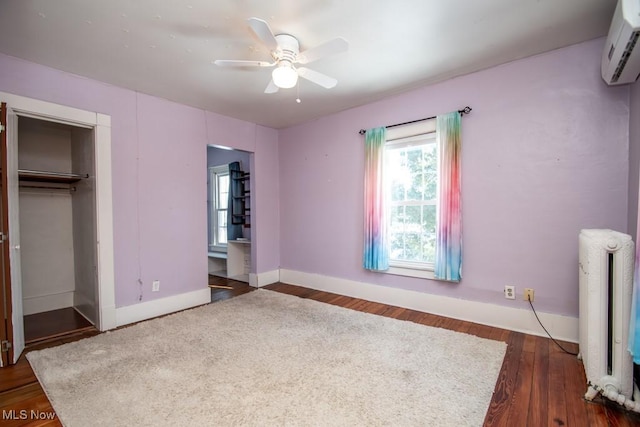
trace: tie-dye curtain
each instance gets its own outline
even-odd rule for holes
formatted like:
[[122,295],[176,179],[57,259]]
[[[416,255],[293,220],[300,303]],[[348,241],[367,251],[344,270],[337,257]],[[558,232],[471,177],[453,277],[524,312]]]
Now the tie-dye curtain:
[[382,127],[368,130],[365,136],[365,160],[364,205],[365,218],[363,267],[367,269],[377,271],[389,269],[389,259],[386,235],[386,227],[384,207],[383,156],[386,137],[386,128]]
[[461,280],[462,256],[462,233],[461,200],[461,115],[458,111],[436,117],[436,138],[438,147],[439,167],[439,180],[436,239],[436,256],[434,274],[436,279],[457,282]]
[[640,246],[638,238],[640,235],[640,216],[638,220],[638,225],[636,233],[636,243],[635,266],[633,284],[632,306],[631,311],[629,333],[628,348],[633,357],[634,364],[640,364],[640,282]]

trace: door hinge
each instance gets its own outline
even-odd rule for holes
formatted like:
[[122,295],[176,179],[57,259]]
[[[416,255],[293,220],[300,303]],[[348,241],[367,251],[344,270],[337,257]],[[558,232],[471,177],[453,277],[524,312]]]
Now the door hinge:
[[0,232],[0,243],[4,243],[7,239],[7,237],[5,233]]
[[2,341],[1,342],[1,352],[8,352],[12,347],[12,345],[10,341],[4,340]]
[[1,124],[0,125],[0,133],[1,133],[5,130],[5,126]]

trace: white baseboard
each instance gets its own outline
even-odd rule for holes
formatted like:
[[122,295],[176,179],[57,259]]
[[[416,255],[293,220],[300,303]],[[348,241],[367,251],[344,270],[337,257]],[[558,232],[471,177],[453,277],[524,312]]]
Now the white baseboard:
[[257,274],[249,274],[249,282],[250,286],[255,287],[262,287],[270,284],[277,283],[280,279],[280,270],[274,270],[270,271]]
[[211,302],[211,293],[209,287],[203,289],[173,296],[149,301],[138,304],[116,308],[116,327],[117,327],[145,320],[164,315],[201,305],[206,304]]
[[95,326],[101,331],[105,331],[117,328],[116,312],[117,308],[113,305],[106,306],[105,304],[100,310],[98,314],[98,322]]
[[74,306],[74,291],[69,291],[69,292],[31,297],[23,297],[23,315],[27,315],[55,310]]
[[[547,336],[540,326],[531,310],[518,309],[492,304],[466,300],[400,289],[333,277],[282,269],[280,269],[280,281],[309,288],[420,311],[524,333],[541,336]],[[544,313],[538,313],[540,319],[552,336],[557,339],[572,342],[578,342],[578,319],[573,317]]]

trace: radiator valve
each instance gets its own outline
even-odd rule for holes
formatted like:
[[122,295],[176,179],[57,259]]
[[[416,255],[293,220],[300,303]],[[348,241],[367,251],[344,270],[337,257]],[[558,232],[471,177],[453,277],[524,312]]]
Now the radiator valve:
[[603,386],[589,382],[588,385],[588,390],[585,395],[585,399],[592,401],[599,392],[604,397],[619,404],[628,410],[640,413],[640,401],[635,401],[628,398],[622,394],[618,393],[618,382],[616,378],[611,376],[605,376],[600,381]]

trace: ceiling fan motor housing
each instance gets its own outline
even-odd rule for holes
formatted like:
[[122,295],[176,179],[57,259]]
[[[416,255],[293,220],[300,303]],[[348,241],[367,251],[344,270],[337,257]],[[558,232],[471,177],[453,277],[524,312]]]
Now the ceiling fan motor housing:
[[294,37],[288,34],[281,34],[274,36],[278,44],[278,49],[274,53],[275,59],[287,61],[291,63],[295,63],[299,50],[299,44],[298,40]]

